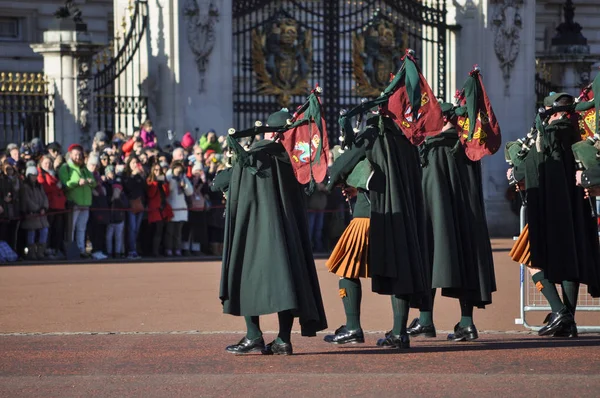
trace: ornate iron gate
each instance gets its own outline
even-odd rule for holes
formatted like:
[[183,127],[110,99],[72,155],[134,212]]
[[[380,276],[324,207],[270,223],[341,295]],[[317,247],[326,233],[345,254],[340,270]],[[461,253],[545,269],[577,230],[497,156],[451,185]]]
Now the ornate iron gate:
[[54,95],[49,88],[49,83],[42,73],[22,73],[0,72],[0,147],[4,148],[8,143],[17,143],[28,142],[37,137],[45,143],[47,131],[54,125]]
[[340,109],[358,104],[361,97],[376,97],[388,84],[390,73],[397,72],[405,47],[414,49],[423,72],[437,94],[446,98],[446,9],[445,0],[333,0],[329,1],[263,0],[238,0],[233,2],[233,39],[234,87],[233,100],[236,127],[250,126],[257,119],[264,120],[268,114],[283,106],[293,108],[302,103],[309,89],[317,83],[323,86],[326,115],[331,140],[337,140],[337,120]]
[[128,19],[124,15],[120,24],[123,34],[122,40],[118,33],[107,49],[95,55],[93,75],[93,90],[94,112],[98,129],[113,133],[121,131],[127,134],[131,134],[134,127],[139,127],[147,117],[147,96],[141,95],[142,69],[141,55],[139,50],[147,30],[149,17],[147,0],[131,1],[128,9],[130,14]]

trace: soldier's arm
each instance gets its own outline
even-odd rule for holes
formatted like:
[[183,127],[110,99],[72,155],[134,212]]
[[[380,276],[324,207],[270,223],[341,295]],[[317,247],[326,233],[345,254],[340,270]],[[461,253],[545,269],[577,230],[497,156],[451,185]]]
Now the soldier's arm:
[[600,185],[600,165],[591,168],[583,172],[581,178],[581,183],[582,187],[587,188]]

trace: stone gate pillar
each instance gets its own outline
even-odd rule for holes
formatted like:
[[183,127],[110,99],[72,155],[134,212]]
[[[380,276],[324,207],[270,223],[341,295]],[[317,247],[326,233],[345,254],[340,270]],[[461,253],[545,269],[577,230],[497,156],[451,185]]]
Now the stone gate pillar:
[[[458,0],[449,5],[449,15],[455,15],[455,23],[460,25],[461,29],[456,35],[456,47],[450,50],[456,52],[456,73],[457,87],[460,88],[474,64],[479,65],[490,100],[501,128],[503,144],[526,135],[535,115],[535,0]],[[503,145],[499,152],[482,160],[482,166],[484,197],[489,229],[492,236],[511,236],[519,232],[518,216],[511,211],[510,203],[506,198],[508,186],[506,176],[507,164],[504,159]]]
[[68,15],[57,20],[54,26],[43,34],[43,43],[30,45],[32,49],[43,56],[44,62],[44,72],[54,86],[55,94],[55,126],[51,126],[46,138],[46,142],[57,141],[65,148],[72,143],[76,142],[89,146],[93,137],[91,99],[92,84],[91,77],[92,56],[104,45],[93,44],[85,24],[81,22],[81,18],[72,19]]

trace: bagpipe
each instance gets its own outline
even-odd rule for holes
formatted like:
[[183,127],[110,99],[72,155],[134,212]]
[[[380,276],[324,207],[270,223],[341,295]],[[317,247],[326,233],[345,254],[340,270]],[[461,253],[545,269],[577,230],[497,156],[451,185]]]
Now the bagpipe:
[[600,122],[600,96],[595,95],[596,92],[600,93],[600,71],[592,83],[585,87],[576,101],[575,110],[579,115],[578,126],[582,140],[572,145],[572,148],[579,170],[586,170],[596,166],[600,163],[600,130],[599,126]]
[[[274,140],[280,142],[284,147],[289,157],[296,178],[300,184],[309,184],[308,191],[313,192],[315,183],[324,181],[327,171],[329,146],[323,109],[320,99],[323,89],[317,85],[310,93],[306,100],[282,126],[273,126],[265,125],[260,121],[256,121],[253,127],[240,131],[230,128],[228,132],[227,142],[229,150],[228,156],[235,162],[240,162],[243,167],[247,167],[254,173],[259,172],[251,164],[251,157],[248,152],[257,135],[268,133],[275,133]],[[251,138],[243,147],[238,140],[247,137]]]
[[405,137],[415,146],[420,145],[426,137],[438,134],[444,125],[439,104],[432,90],[416,64],[415,53],[413,49],[405,49],[405,55],[401,58],[402,64],[396,75],[391,75],[389,84],[379,97],[370,101],[363,100],[361,104],[341,115],[339,122],[345,139],[344,144],[352,146],[354,137],[354,130],[351,124],[351,119],[356,116],[361,120],[362,116],[370,112],[380,117],[388,117],[394,121],[402,131]]
[[[383,117],[388,117],[395,122],[409,141],[416,146],[420,145],[427,136],[438,134],[443,126],[443,120],[439,104],[429,85],[420,71],[416,64],[415,53],[413,49],[405,49],[405,55],[401,58],[402,64],[397,73],[390,76],[390,82],[386,89],[376,99],[370,100],[363,98],[360,104],[348,111],[341,110],[339,120],[342,144],[333,148],[334,159],[338,158],[346,150],[355,145],[356,136],[360,131],[366,114],[372,114],[380,118],[378,125],[379,133],[383,135]],[[374,170],[368,160],[364,159],[356,165],[350,174],[341,181],[342,185],[354,187],[366,194],[368,181]],[[356,118],[355,127],[352,126],[352,118]]]

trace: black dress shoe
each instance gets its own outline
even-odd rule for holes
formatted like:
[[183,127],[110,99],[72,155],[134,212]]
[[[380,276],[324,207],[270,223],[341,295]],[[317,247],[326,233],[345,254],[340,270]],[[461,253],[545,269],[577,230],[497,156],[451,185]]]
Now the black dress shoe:
[[390,332],[386,333],[384,338],[377,341],[376,345],[382,347],[386,347],[402,349],[406,349],[410,348],[410,339],[408,334],[395,335]]
[[575,322],[572,322],[574,323],[564,325],[563,327],[554,333],[553,337],[558,337],[577,338],[578,336],[578,332],[577,327]]
[[334,335],[327,335],[324,337],[324,341],[330,343],[335,344],[360,343],[364,343],[364,334],[362,329],[348,330],[345,325],[343,325],[336,330]]
[[574,323],[573,317],[570,311],[565,307],[559,311],[548,314],[544,322],[548,323],[538,331],[538,335],[541,336],[554,335],[556,332],[561,330],[566,327],[570,327],[570,325]]
[[465,327],[461,327],[459,322],[454,326],[454,333],[448,334],[447,340],[458,341],[469,341],[474,340],[478,338],[478,332],[474,324]]
[[265,348],[264,341],[262,337],[256,338],[258,339],[251,340],[246,337],[244,337],[238,344],[232,345],[226,347],[226,351],[230,353],[237,354],[244,354],[252,352],[261,351]]
[[266,345],[262,351],[262,355],[293,355],[293,349],[291,343],[287,343],[283,342],[278,344],[276,339],[274,341]]
[[435,338],[436,336],[436,330],[434,324],[430,325],[424,326],[419,323],[419,318],[415,318],[407,328],[407,332],[411,337],[424,336],[422,337]]

